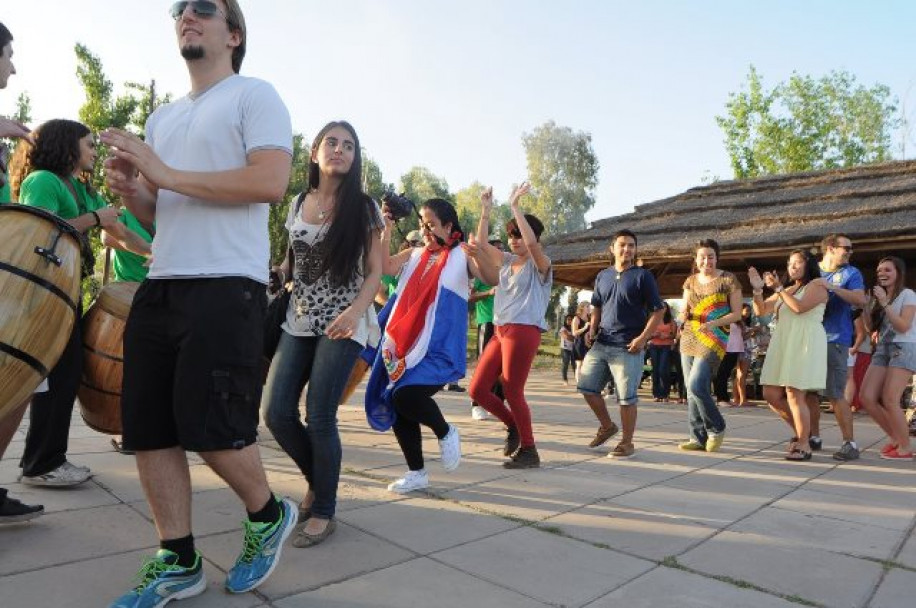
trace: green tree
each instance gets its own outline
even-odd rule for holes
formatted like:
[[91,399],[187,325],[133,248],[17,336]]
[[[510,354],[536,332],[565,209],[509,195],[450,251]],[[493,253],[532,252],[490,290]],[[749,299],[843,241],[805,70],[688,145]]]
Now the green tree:
[[281,263],[286,255],[288,239],[285,223],[289,214],[291,201],[301,192],[306,189],[309,157],[310,148],[305,144],[305,138],[303,134],[297,132],[293,137],[293,152],[291,176],[286,195],[282,201],[270,205],[268,226],[272,263]]
[[384,181],[382,172],[376,161],[369,156],[363,148],[362,153],[362,175],[361,177],[364,191],[376,201],[380,201],[383,194],[388,189],[388,185]]
[[786,81],[767,91],[757,70],[751,65],[744,89],[729,95],[724,116],[715,117],[725,136],[724,141],[736,178],[753,178],[757,176],[846,167],[889,160],[891,156],[891,134],[899,124],[896,102],[887,86],[878,84],[868,88],[857,83],[853,75],[844,71],[834,71],[820,78],[794,74]]
[[417,205],[430,198],[441,198],[452,202],[454,198],[445,179],[434,174],[427,168],[420,166],[415,166],[401,177],[401,191]]
[[18,121],[28,126],[32,119],[31,113],[32,109],[31,104],[31,99],[27,92],[21,92],[17,99],[16,106],[16,113],[13,118]]
[[597,183],[599,163],[592,146],[591,134],[584,132],[575,132],[568,127],[560,127],[553,121],[549,121],[522,136],[527,160],[528,173],[532,188],[533,200],[522,201],[523,208],[541,219],[549,236],[586,228],[585,213],[595,205],[594,191]]

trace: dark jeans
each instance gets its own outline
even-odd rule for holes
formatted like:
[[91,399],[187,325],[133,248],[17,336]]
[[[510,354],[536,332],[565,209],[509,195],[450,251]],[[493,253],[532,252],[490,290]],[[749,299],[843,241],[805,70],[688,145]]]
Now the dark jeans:
[[412,471],[418,471],[424,468],[422,445],[421,424],[432,429],[438,439],[444,438],[449,433],[449,426],[432,396],[442,388],[438,386],[413,385],[395,389],[392,399],[397,415],[393,428],[394,433],[405,457],[408,467]]
[[[353,340],[332,340],[326,337],[295,337],[284,331],[281,336],[277,351],[272,361],[262,399],[262,407],[266,407],[266,424],[282,448],[295,462],[307,480],[315,498],[310,510],[317,517],[329,519],[335,515],[342,451],[336,416],[340,398],[362,347]],[[298,406],[299,397],[307,382],[309,387],[306,396],[307,426],[301,422]]]
[[576,362],[572,350],[561,349],[562,365],[562,377],[564,382],[568,382],[568,371],[570,366],[575,374],[576,368]]
[[51,472],[65,462],[66,457],[72,412],[81,377],[83,364],[83,351],[81,325],[82,311],[80,308],[68,342],[60,358],[48,376],[49,388],[47,392],[34,394],[30,408],[30,422],[20,463],[23,476],[37,476]]
[[734,353],[730,352],[725,354],[724,358],[720,364],[715,378],[714,385],[716,400],[720,402],[727,402],[731,401],[731,395],[729,389],[729,380],[737,364],[740,353]]
[[653,397],[658,398],[668,398],[670,390],[670,386],[671,372],[670,365],[672,350],[670,346],[660,345],[650,345],[648,351],[652,366],[652,389]]
[[711,383],[718,361],[710,358],[697,357],[681,354],[681,360],[688,393],[687,399],[690,437],[700,444],[705,444],[710,433],[719,434],[724,433],[726,426],[725,420],[716,404],[712,394]]
[[679,399],[686,400],[687,394],[685,381],[681,363],[681,356],[679,351],[673,350],[670,362],[672,370],[672,382],[677,391],[678,397]]

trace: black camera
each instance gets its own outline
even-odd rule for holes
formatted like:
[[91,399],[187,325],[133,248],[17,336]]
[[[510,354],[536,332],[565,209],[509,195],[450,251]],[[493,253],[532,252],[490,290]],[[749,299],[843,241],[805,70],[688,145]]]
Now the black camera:
[[397,221],[414,213],[416,207],[413,201],[406,197],[403,193],[399,195],[392,190],[387,190],[381,197],[382,201],[391,215],[393,220]]

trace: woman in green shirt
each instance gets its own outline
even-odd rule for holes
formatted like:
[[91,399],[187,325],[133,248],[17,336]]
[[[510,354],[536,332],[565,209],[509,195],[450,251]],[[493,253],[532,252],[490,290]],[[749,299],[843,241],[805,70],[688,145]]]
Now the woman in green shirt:
[[[67,120],[52,120],[42,125],[34,134],[34,146],[19,145],[11,162],[10,173],[13,198],[24,204],[39,207],[54,213],[83,233],[99,226],[127,247],[140,253],[150,249],[142,239],[118,221],[120,210],[109,205],[80,177],[93,169],[97,155],[91,131],[83,124]],[[65,350],[48,377],[49,391],[34,395],[30,412],[30,427],[26,438],[21,464],[23,473],[20,481],[24,484],[42,486],[70,486],[82,483],[90,477],[89,468],[72,465],[66,458],[70,421],[82,370],[82,346],[81,323],[76,322]]]

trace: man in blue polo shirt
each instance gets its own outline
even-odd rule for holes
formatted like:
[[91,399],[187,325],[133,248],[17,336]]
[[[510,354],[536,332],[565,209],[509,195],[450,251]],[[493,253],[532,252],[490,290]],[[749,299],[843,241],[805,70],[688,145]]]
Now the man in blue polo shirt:
[[613,266],[600,272],[596,279],[591,303],[593,307],[590,326],[586,339],[592,346],[582,363],[577,388],[600,422],[600,426],[594,440],[588,446],[596,449],[617,433],[618,427],[611,419],[602,392],[610,376],[615,380],[623,432],[621,440],[608,456],[628,459],[635,451],[633,440],[637,416],[637,391],[642,372],[646,344],[663,317],[664,311],[654,276],[647,270],[635,265],[637,242],[636,235],[625,229],[614,234],[611,247],[614,260]]
[[[823,320],[828,340],[828,358],[826,387],[824,394],[831,402],[843,439],[840,450],[833,454],[833,458],[840,461],[851,461],[859,458],[859,451],[853,437],[853,420],[849,402],[845,399],[844,394],[848,371],[847,361],[850,348],[854,342],[853,307],[863,308],[866,300],[864,280],[860,271],[848,263],[853,250],[851,240],[845,234],[828,234],[821,243],[822,259],[820,263],[821,276],[825,280],[830,293]],[[822,442],[819,436],[820,398],[816,393],[808,393],[807,402],[811,416],[811,429],[810,448],[820,450]]]

